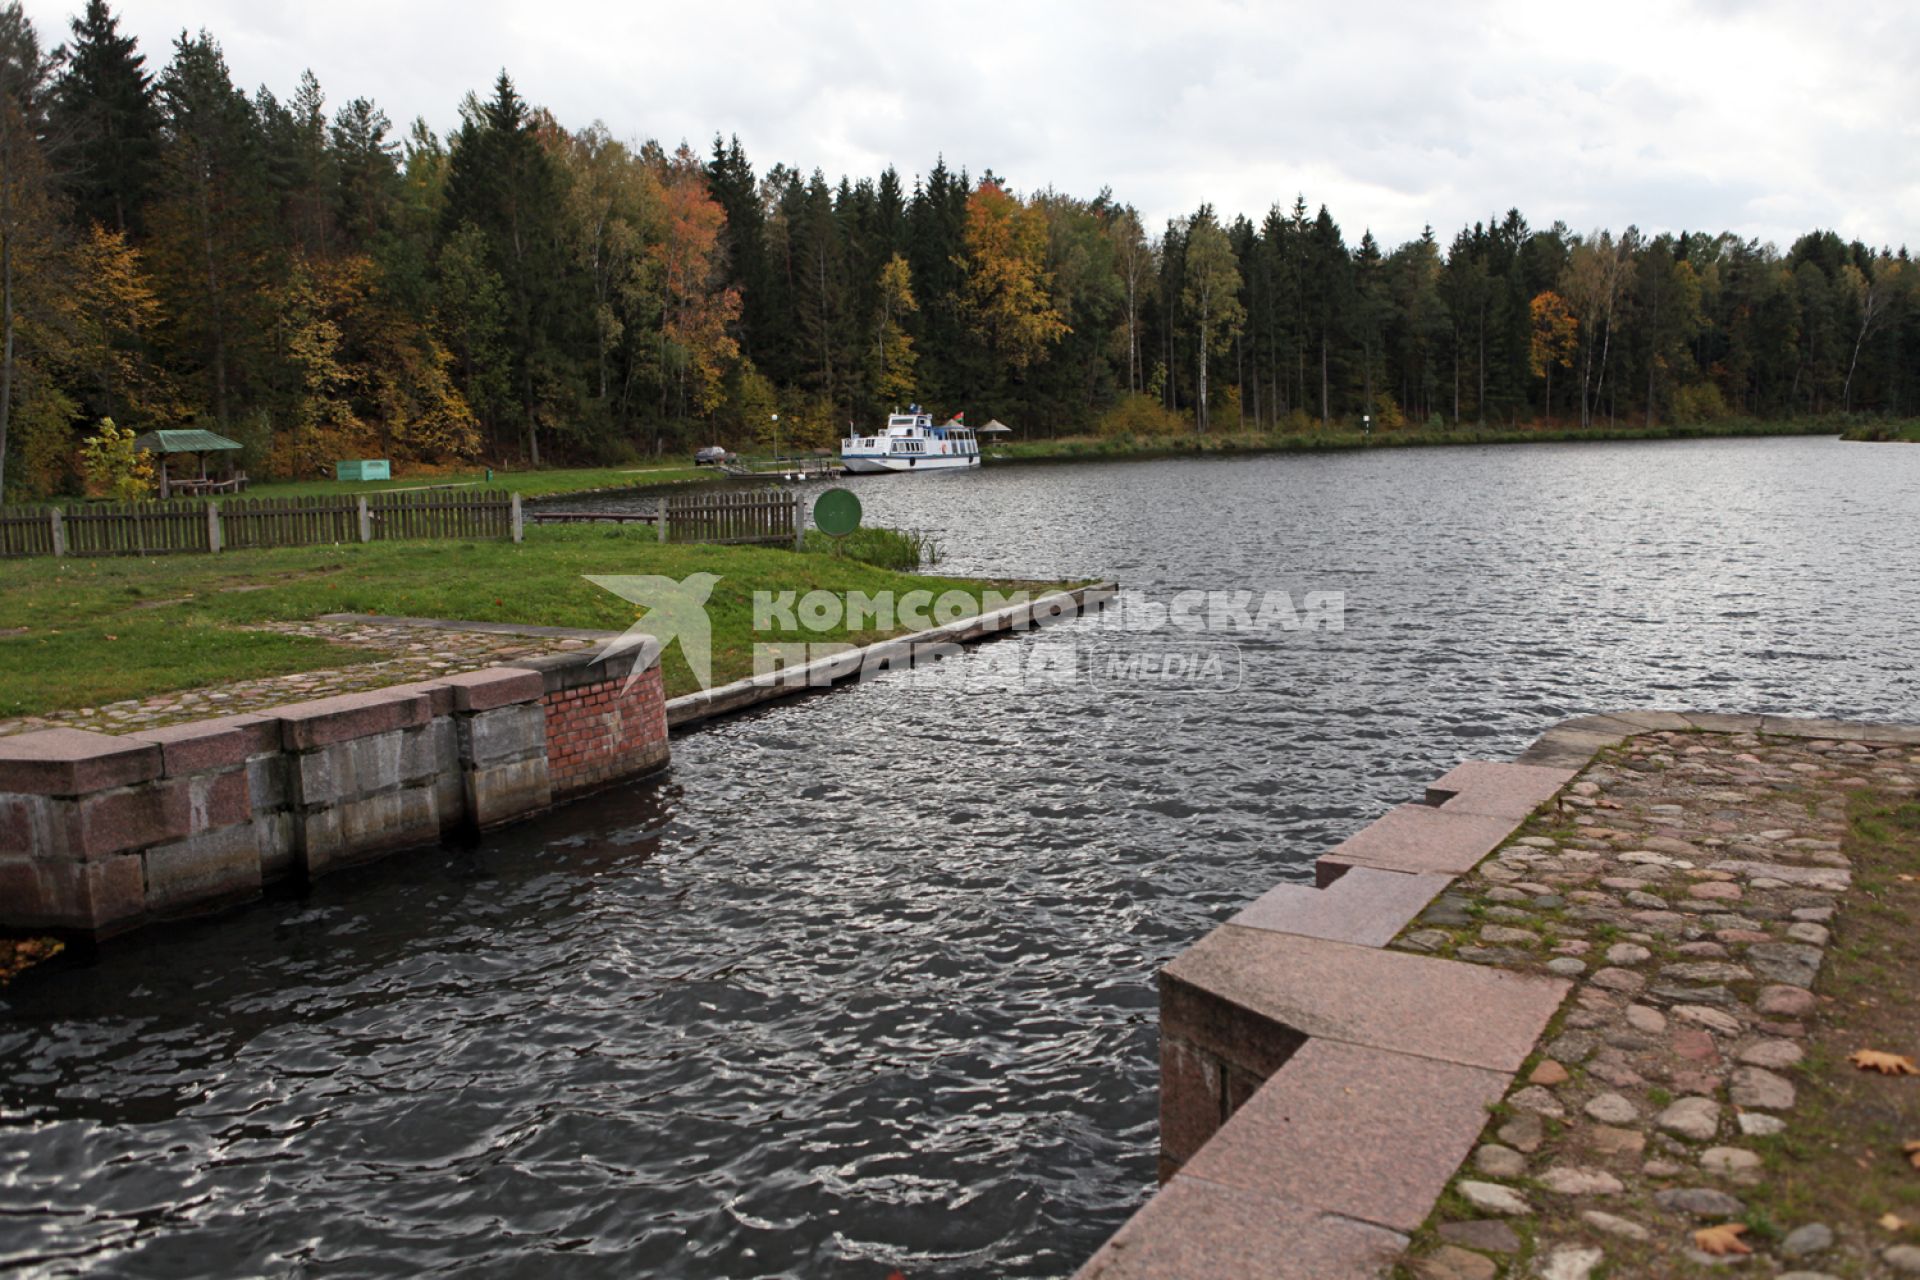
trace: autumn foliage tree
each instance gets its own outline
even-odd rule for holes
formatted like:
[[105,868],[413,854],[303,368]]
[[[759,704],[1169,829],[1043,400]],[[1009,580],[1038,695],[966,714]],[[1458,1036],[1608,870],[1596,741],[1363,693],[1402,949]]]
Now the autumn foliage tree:
[[898,402],[910,399],[914,393],[914,370],[917,359],[911,338],[904,329],[905,319],[918,309],[912,290],[910,269],[904,257],[895,253],[882,267],[878,279],[879,304],[875,321],[875,338],[871,376],[878,400]]
[[1531,327],[1528,365],[1534,377],[1544,377],[1546,386],[1543,401],[1549,419],[1552,411],[1552,376],[1554,367],[1571,368],[1579,331],[1578,323],[1564,299],[1549,289],[1535,295],[1529,305]]
[[964,281],[963,310],[971,329],[997,364],[1017,373],[1041,359],[1049,344],[1067,332],[1069,326],[1050,302],[1045,264],[1046,227],[1038,212],[1023,205],[991,179],[985,179],[967,201],[963,256],[960,261]]
[[314,477],[359,450],[418,467],[615,462],[698,444],[771,442],[823,446],[903,399],[1036,433],[1189,431],[1229,416],[1258,431],[1334,430],[1359,420],[1505,425],[1556,412],[1573,386],[1587,426],[1637,412],[1649,427],[1739,415],[1913,414],[1920,405],[1920,278],[1906,253],[1815,230],[1780,248],[1728,233],[1643,235],[1531,225],[1519,210],[1391,247],[1293,192],[1241,217],[1210,209],[1149,228],[1122,197],[1030,188],[935,157],[921,169],[834,176],[795,156],[756,168],[737,138],[717,137],[705,158],[594,122],[563,122],[523,97],[507,73],[445,110],[450,131],[420,119],[396,129],[361,85],[332,99],[311,72],[276,91],[242,91],[213,32],[185,33],[150,59],[104,0],[82,0],[60,50],[48,50],[17,0],[0,0],[0,495],[11,500],[79,489],[78,449],[104,416],[137,432],[199,422],[242,440],[253,474]]
[[717,252],[724,213],[708,193],[699,162],[685,145],[659,166],[664,206],[663,235],[652,251],[663,292],[660,331],[662,366],[674,376],[662,379],[663,417],[678,401],[679,412],[708,416],[718,403],[721,382],[729,362],[738,356],[738,347],[729,330],[741,314],[738,290],[715,284],[722,268]]
[[1189,220],[1185,246],[1185,282],[1182,299],[1195,318],[1197,336],[1198,372],[1197,425],[1203,433],[1209,425],[1208,372],[1209,357],[1220,353],[1239,329],[1246,315],[1239,297],[1242,282],[1233,250],[1210,207],[1204,207]]

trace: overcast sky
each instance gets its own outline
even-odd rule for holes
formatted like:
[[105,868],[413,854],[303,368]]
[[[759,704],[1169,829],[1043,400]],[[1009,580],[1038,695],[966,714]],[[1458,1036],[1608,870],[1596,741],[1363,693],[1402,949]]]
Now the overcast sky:
[[[158,71],[182,27],[208,29],[223,46],[237,82],[285,96],[310,66],[335,106],[363,94],[382,105],[401,134],[416,115],[444,134],[463,95],[507,68],[523,94],[574,128],[599,119],[618,137],[708,146],[715,132],[738,134],[758,172],[777,162],[859,177],[894,164],[909,182],[943,153],[952,167],[994,171],[1020,192],[1048,186],[1090,198],[1107,185],[1155,226],[1204,202],[1254,217],[1300,193],[1329,207],[1352,241],[1368,226],[1390,246],[1433,224],[1444,242],[1458,226],[1517,205],[1535,226],[1732,230],[1782,244],[1816,226],[1878,244],[1920,243],[1920,4],[1680,0],[1559,6],[1532,0],[1235,4],[1214,0],[963,3],[519,2],[124,0],[114,5]],[[25,0],[46,45],[62,39],[82,0]]]

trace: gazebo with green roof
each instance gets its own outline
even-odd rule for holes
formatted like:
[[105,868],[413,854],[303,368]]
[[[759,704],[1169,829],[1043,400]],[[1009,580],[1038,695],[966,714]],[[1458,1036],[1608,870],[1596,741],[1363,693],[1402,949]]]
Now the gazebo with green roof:
[[[227,476],[223,479],[210,478],[207,473],[208,454],[242,450],[243,445],[217,433],[200,428],[155,430],[139,435],[134,442],[134,449],[151,453],[157,457],[159,497],[165,499],[176,494],[199,494],[242,491],[246,485],[246,475],[227,459]],[[169,475],[169,457],[182,454],[195,455],[198,460],[198,478],[173,479]]]

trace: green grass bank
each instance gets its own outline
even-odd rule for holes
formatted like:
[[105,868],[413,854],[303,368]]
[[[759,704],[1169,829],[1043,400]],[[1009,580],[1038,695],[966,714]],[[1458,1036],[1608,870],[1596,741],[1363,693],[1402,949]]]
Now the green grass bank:
[[[1406,428],[1368,433],[1342,425],[1323,430],[1263,432],[1218,430],[1205,434],[1118,436],[1079,435],[1049,439],[1016,440],[987,446],[992,461],[1017,462],[1142,458],[1452,446],[1822,435],[1844,435],[1849,429],[1868,430],[1849,419],[1800,419],[1783,421],[1733,420],[1697,424],[1648,427],[1623,423],[1590,427],[1540,425],[1506,428],[1463,426],[1457,429]],[[1920,438],[1920,421],[1877,425],[1872,430],[1896,432],[1895,436],[1846,435],[1850,439]]]
[[[753,631],[752,601],[755,591],[961,591],[977,609],[982,591],[1036,586],[901,573],[846,557],[770,548],[660,544],[649,527],[529,528],[526,542],[412,541],[145,558],[37,559],[10,562],[0,581],[0,717],[38,714],[258,677],[347,666],[381,654],[251,627],[348,612],[621,630],[640,612],[582,575],[655,574],[679,579],[699,570],[721,576],[709,602],[715,683],[751,675],[754,641],[779,638],[871,642],[902,630],[849,632],[843,627],[788,636]],[[676,648],[666,659],[667,692],[673,697],[697,687]]]
[[409,475],[385,481],[341,481],[327,480],[252,482],[241,498],[290,498],[455,487],[481,487],[519,492],[526,497],[542,497],[589,491],[613,490],[724,479],[725,475],[714,468],[664,462],[636,467],[570,468],[512,471],[495,469],[489,481],[485,469],[478,469]]
[[1849,441],[1872,442],[1895,442],[1920,443],[1920,420],[1900,422],[1879,422],[1859,424],[1850,427],[1842,433],[1842,438]]

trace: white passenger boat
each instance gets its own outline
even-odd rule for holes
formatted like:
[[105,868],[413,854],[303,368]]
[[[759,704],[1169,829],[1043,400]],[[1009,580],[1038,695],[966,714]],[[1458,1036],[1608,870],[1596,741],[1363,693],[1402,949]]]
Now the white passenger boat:
[[910,472],[978,467],[982,461],[975,432],[956,417],[945,425],[935,426],[931,415],[913,404],[906,413],[891,413],[882,434],[842,438],[841,459],[848,473]]

